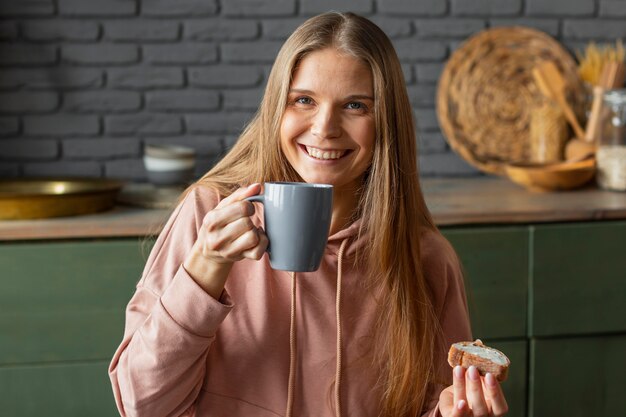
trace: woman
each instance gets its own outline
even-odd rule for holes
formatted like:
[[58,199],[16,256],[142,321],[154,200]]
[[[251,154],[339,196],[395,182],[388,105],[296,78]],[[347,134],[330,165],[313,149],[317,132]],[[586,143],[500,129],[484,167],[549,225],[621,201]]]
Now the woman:
[[[329,13],[309,19],[286,41],[273,66],[260,109],[229,154],[188,191],[159,236],[127,310],[125,335],[109,369],[119,411],[126,416],[342,416],[496,416],[506,413],[506,400],[493,376],[480,377],[475,368],[450,370],[445,361],[450,343],[471,338],[462,278],[456,254],[434,225],[419,189],[414,125],[401,67],[389,39],[370,20],[351,14]],[[265,251],[268,243],[261,216],[245,198],[260,193],[264,181],[298,181],[333,184],[334,200],[330,237],[319,271],[295,274],[271,270]]]

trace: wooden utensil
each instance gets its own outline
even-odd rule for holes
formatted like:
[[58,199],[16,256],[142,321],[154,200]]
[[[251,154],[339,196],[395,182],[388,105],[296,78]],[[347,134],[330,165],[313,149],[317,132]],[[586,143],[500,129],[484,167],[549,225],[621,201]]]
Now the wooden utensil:
[[620,62],[608,62],[604,66],[598,85],[594,87],[593,94],[593,102],[584,137],[582,138],[577,137],[572,139],[567,143],[565,151],[565,156],[567,160],[579,159],[589,155],[595,154],[596,148],[596,139],[598,138],[600,121],[602,118],[602,105],[604,92],[608,89],[619,88],[623,85],[625,73],[624,64]]
[[608,89],[619,88],[624,84],[625,70],[624,63],[620,62],[609,62],[604,65],[598,85],[594,86],[593,91],[593,100],[589,118],[586,126],[584,140],[590,143],[594,142],[598,135],[598,129],[600,118],[604,92]]
[[584,131],[577,119],[575,114],[565,97],[564,91],[566,86],[565,81],[555,64],[551,61],[543,61],[533,68],[532,73],[536,83],[541,92],[548,98],[557,102],[571,126],[572,126],[577,137],[584,137]]

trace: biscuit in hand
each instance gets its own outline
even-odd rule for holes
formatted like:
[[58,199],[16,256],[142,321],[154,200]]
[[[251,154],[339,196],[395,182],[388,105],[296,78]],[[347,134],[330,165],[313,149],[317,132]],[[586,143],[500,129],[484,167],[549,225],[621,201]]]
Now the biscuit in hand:
[[478,339],[473,342],[458,342],[451,345],[448,355],[448,362],[452,368],[458,365],[467,368],[472,365],[476,367],[480,374],[484,376],[487,373],[491,373],[499,381],[503,381],[507,378],[510,361],[506,355],[498,350],[485,345]]

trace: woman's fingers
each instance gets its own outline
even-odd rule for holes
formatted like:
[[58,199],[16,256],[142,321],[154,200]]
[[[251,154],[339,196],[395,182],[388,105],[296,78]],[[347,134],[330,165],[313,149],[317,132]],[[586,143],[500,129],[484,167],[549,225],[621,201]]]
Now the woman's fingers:
[[220,250],[226,246],[230,245],[242,235],[248,232],[256,229],[255,225],[250,217],[244,216],[233,221],[227,224],[222,228],[213,232],[214,236],[212,238],[212,249],[216,250]]
[[219,203],[214,209],[207,213],[202,223],[208,228],[209,232],[221,229],[240,218],[252,216],[255,210],[253,204],[244,198],[259,194],[261,188],[259,184],[252,184],[251,186],[238,189]]
[[466,392],[468,403],[474,417],[484,417],[489,416],[489,409],[486,402],[485,395],[483,391],[480,374],[475,366],[470,366],[466,372]]
[[495,377],[489,373],[482,379],[476,367],[472,366],[466,369],[457,365],[453,370],[453,385],[445,389],[440,396],[440,410],[445,417],[463,417],[467,416],[478,417],[500,417],[505,415],[508,411],[508,406],[506,400],[499,384]]
[[471,415],[466,401],[464,400],[460,400],[459,402],[455,403],[454,407],[452,411],[451,417],[465,417]]
[[462,400],[467,401],[466,395],[465,372],[464,368],[460,366],[456,366],[453,370],[453,382],[454,402],[455,408],[458,403]]
[[255,228],[244,233],[236,239],[221,252],[222,256],[235,260],[239,260],[245,257],[244,252],[254,250],[261,242],[261,232]]
[[266,235],[262,229],[258,229],[259,240],[257,245],[251,249],[242,252],[242,257],[254,260],[259,260],[265,253],[267,249],[269,241]]
[[261,185],[258,183],[254,183],[246,187],[242,187],[236,190],[230,195],[219,202],[216,208],[221,208],[226,206],[234,202],[239,201],[251,196],[259,194],[261,190]]
[[236,261],[246,257],[253,257],[260,258],[262,254],[261,248],[257,248],[262,242],[260,235],[251,218],[255,211],[253,204],[245,198],[258,194],[261,190],[260,184],[253,184],[247,187],[240,188],[224,199],[212,210],[204,216],[202,230],[199,238],[201,242],[202,252],[205,257],[231,261]]
[[485,393],[487,398],[491,404],[491,412],[495,417],[499,417],[505,415],[508,411],[508,405],[505,398],[500,385],[496,379],[491,373],[487,373],[484,379]]

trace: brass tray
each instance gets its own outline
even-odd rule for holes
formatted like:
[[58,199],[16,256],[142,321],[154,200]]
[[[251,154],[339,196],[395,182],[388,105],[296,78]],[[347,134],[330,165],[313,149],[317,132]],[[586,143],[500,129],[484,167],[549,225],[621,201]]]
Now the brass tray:
[[35,179],[20,179],[0,180],[0,220],[35,219],[78,215],[106,211],[115,205],[116,196],[124,183],[120,181],[105,179],[48,178],[39,178]]

